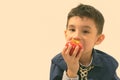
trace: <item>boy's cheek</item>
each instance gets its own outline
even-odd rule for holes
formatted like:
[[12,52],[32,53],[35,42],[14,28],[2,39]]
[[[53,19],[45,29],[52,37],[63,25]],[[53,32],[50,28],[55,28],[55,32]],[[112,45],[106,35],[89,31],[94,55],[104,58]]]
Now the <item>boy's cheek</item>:
[[71,40],[72,38],[73,37],[68,37],[70,36],[66,37],[66,40],[67,42]]

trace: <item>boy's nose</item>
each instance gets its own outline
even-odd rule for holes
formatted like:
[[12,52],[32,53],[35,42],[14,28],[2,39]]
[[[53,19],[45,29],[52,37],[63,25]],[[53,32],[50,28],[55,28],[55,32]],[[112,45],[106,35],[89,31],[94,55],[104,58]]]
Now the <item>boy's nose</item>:
[[73,39],[80,40],[81,38],[81,34],[78,32],[77,32],[73,35]]

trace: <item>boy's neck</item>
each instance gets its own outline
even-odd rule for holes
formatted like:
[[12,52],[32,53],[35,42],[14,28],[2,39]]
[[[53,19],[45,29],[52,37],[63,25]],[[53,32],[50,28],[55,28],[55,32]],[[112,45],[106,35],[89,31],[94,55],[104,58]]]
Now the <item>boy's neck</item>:
[[87,54],[82,55],[80,59],[80,64],[81,64],[87,67],[88,66],[92,63],[92,54],[91,56],[92,53],[93,52],[89,53],[85,53]]

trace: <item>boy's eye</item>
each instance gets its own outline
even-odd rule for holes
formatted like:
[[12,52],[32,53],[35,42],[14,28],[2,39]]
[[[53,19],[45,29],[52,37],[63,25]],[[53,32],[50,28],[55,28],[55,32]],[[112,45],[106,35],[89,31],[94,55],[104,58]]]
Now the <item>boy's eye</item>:
[[70,31],[74,32],[76,30],[74,29],[67,29]]
[[91,33],[87,30],[83,30],[83,33]]

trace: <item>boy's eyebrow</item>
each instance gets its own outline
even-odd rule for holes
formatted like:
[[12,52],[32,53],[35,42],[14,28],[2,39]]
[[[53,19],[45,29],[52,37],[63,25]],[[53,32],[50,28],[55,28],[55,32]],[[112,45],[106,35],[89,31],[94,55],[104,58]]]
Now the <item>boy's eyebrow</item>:
[[82,27],[85,28],[91,29],[91,27],[86,25]]
[[72,25],[68,25],[68,28],[74,28],[75,26],[71,24]]
[[[91,29],[91,27],[87,25],[84,25],[81,27]],[[75,28],[75,26],[71,24],[72,25],[68,25],[68,28]]]

